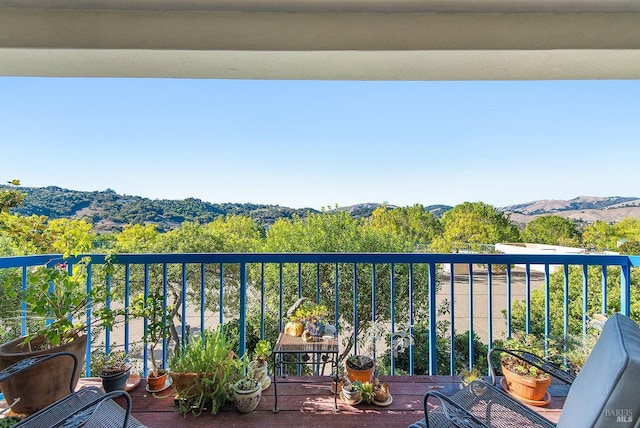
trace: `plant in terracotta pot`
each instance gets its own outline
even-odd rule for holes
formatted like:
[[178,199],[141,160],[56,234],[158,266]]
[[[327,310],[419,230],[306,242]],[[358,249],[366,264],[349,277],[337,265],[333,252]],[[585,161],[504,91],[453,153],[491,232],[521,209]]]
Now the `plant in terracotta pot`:
[[343,364],[339,362],[336,372],[332,376],[332,389],[335,393],[339,393],[342,391],[342,387],[346,377]]
[[[503,352],[500,358],[501,368],[504,379],[504,387],[510,392],[525,401],[528,401],[534,404],[544,401],[549,386],[551,382],[551,376],[542,370],[515,356],[508,353]],[[504,347],[513,350],[523,350],[531,353],[535,355],[544,355],[544,346],[539,339],[532,335],[517,334],[507,340]],[[554,347],[548,345],[548,350]]]
[[127,380],[129,376],[132,365],[128,360],[128,356],[126,352],[122,351],[115,351],[107,355],[101,350],[101,352],[92,354],[92,364],[96,366],[91,368],[97,372],[102,381],[103,389],[107,392],[125,389]]
[[[89,292],[87,285],[87,261],[83,259],[71,267],[66,262],[37,267],[28,272],[26,289],[9,282],[3,285],[8,296],[19,297],[27,305],[27,317],[40,327],[26,336],[20,337],[0,345],[0,370],[17,362],[33,356],[65,351],[74,353],[78,361],[74,377],[74,386],[79,377],[84,362],[87,345],[87,329],[111,327],[123,312],[105,306],[108,294],[105,282],[95,280]],[[72,358],[57,358],[18,375],[0,385],[7,401],[11,403],[20,398],[12,407],[13,412],[27,414],[32,413],[60,399],[69,394],[69,382],[73,368]],[[91,308],[92,319],[87,324],[87,311]]]
[[147,375],[148,389],[152,392],[162,391],[167,383],[167,372],[159,367],[158,360],[156,353],[156,347],[164,340],[170,338],[170,328],[172,321],[170,313],[171,307],[166,305],[164,295],[159,288],[149,292],[146,298],[141,294],[135,297],[130,308],[130,312],[133,316],[146,319],[147,323],[142,339],[148,345],[150,354],[151,370]]
[[175,356],[170,360],[171,376],[177,393],[176,400],[180,413],[186,414],[190,412],[196,416],[204,410],[209,409],[213,415],[228,401],[232,398],[228,385],[236,382],[241,376],[244,363],[234,352],[235,342],[222,331],[218,330],[204,330],[202,335],[192,340]]
[[375,369],[375,361],[371,357],[364,355],[354,355],[347,357],[345,366],[348,376],[351,380],[357,380],[361,382],[371,382],[373,378],[373,374]]

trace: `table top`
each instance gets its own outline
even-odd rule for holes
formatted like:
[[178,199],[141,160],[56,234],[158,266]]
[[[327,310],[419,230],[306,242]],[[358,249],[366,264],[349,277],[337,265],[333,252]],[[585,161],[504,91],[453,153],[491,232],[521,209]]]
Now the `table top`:
[[338,353],[338,341],[335,337],[331,338],[327,336],[322,337],[317,340],[305,342],[301,337],[280,333],[280,334],[274,348],[274,353],[326,353]]

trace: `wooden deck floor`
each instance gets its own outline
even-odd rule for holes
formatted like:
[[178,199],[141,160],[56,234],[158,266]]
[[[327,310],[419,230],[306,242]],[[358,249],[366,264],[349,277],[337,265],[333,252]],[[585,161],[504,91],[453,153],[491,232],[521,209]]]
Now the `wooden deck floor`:
[[[263,392],[263,397],[256,411],[248,414],[240,414],[231,403],[215,415],[208,413],[195,417],[190,415],[182,416],[173,410],[173,387],[168,389],[162,393],[153,395],[146,391],[144,379],[131,393],[134,407],[133,413],[136,419],[152,428],[199,427],[217,428],[248,427],[318,427],[327,428],[384,426],[389,427],[404,427],[423,417],[422,400],[424,393],[429,389],[435,389],[449,395],[457,390],[460,378],[445,376],[396,376],[380,378],[388,382],[393,399],[392,403],[387,407],[380,407],[373,404],[352,406],[345,403],[338,399],[339,412],[333,412],[333,397],[327,377],[300,377],[278,378],[278,404],[281,411],[275,415],[272,411],[274,404],[274,389],[272,385]],[[567,389],[565,385],[552,385],[550,389],[552,400],[546,407],[531,407],[548,419],[557,422]]]

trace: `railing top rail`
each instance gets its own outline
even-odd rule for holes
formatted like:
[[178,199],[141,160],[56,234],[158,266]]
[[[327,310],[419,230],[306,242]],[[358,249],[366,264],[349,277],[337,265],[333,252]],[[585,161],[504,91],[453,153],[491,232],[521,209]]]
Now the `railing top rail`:
[[[373,264],[393,263],[404,264],[408,263],[471,264],[503,264],[599,265],[640,266],[640,256],[589,254],[473,254],[432,253],[157,253],[153,254],[116,254],[113,260],[116,264],[209,263],[360,263]],[[43,265],[54,260],[63,258],[61,254],[0,257],[0,268]],[[105,263],[105,254],[88,254],[94,263]]]

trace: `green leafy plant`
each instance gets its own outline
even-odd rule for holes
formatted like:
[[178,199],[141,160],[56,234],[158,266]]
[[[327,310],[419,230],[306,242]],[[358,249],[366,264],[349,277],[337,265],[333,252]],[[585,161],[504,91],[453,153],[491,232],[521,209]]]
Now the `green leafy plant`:
[[271,342],[265,339],[260,339],[256,345],[254,351],[254,360],[258,362],[261,366],[265,363],[272,352]]
[[[5,283],[5,291],[9,297],[20,297],[27,305],[30,318],[42,321],[38,329],[25,337],[24,344],[32,351],[31,340],[40,336],[43,340],[38,349],[49,349],[53,347],[69,343],[85,333],[90,328],[112,327],[123,311],[109,308],[105,304],[108,294],[106,285],[100,282],[94,284],[91,290],[87,293],[86,278],[86,268],[88,261],[83,259],[73,266],[71,274],[66,262],[57,264],[53,267],[41,266],[34,269],[28,273],[26,290],[16,290],[15,284]],[[87,323],[86,315],[90,307],[92,315],[91,322]]]
[[373,401],[374,397],[374,385],[369,382],[364,382],[366,383],[362,383],[361,388],[362,399],[364,403],[370,403]]
[[170,328],[172,321],[170,313],[172,307],[168,305],[165,312],[164,295],[160,289],[156,289],[151,291],[146,299],[142,293],[135,297],[130,308],[130,314],[136,317],[145,318],[147,322],[146,330],[141,338],[148,343],[151,356],[152,372],[149,374],[153,377],[158,377],[160,371],[157,359],[155,353],[155,348],[161,341],[170,337]]
[[[228,385],[233,384],[241,378],[244,363],[234,352],[235,342],[221,330],[205,330],[202,335],[188,343],[181,352],[170,360],[170,366],[179,400],[180,412],[185,414],[189,412],[195,415],[199,414],[206,408],[210,408],[211,413],[215,414],[224,404],[232,398]],[[185,373],[195,373],[188,383],[182,383],[177,379]]]
[[107,355],[101,348],[92,352],[91,357],[91,368],[92,372],[102,376],[107,376],[127,371],[131,368],[131,364],[129,361],[129,357],[127,353],[123,351],[114,351]]
[[371,357],[364,355],[353,355],[348,357],[346,361],[347,367],[357,370],[366,370],[371,369],[374,365],[374,361]]
[[462,369],[459,374],[460,374],[463,385],[466,385],[470,383],[475,380],[479,379],[482,375],[480,370],[478,368],[474,367],[470,369]]

